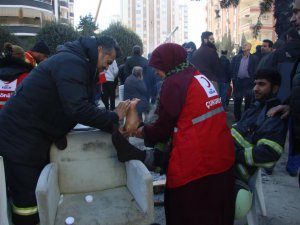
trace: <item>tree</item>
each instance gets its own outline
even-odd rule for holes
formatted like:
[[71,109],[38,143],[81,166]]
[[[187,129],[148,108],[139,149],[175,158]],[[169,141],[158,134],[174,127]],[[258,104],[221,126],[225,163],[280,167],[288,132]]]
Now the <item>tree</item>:
[[64,44],[65,42],[72,41],[76,40],[79,36],[78,32],[74,30],[74,28],[69,25],[54,23],[50,23],[46,25],[45,25],[36,36],[36,40],[43,40],[46,42],[50,49],[51,54],[55,54],[57,46],[60,45]]
[[[253,30],[253,36],[256,38],[263,24],[261,22],[261,16],[266,13],[271,11],[272,7],[273,3],[274,5],[274,16],[276,20],[275,28],[276,34],[277,32],[278,37],[280,37],[287,31],[290,26],[290,24],[289,20],[292,14],[292,6],[293,0],[262,0],[260,3],[260,14],[257,21],[256,25],[254,25]],[[231,6],[235,7],[239,4],[240,0],[221,0],[220,3],[221,8],[227,8]]]
[[229,58],[233,57],[234,53],[234,48],[235,48],[234,43],[232,43],[230,31],[227,35],[227,33],[222,37],[221,41],[216,43],[216,47],[219,51],[220,53],[222,49],[223,50],[227,50],[228,52],[228,56]]
[[132,55],[132,49],[134,45],[138,45],[142,47],[143,47],[143,45],[142,41],[138,35],[136,33],[124,26],[119,22],[115,23],[113,23],[105,30],[100,33],[100,37],[102,35],[108,35],[114,38],[118,43],[121,49],[122,54],[121,55],[118,60],[118,64],[123,63],[122,60],[125,57]]
[[242,33],[241,44],[242,47],[247,41],[247,39],[244,33]]
[[3,47],[5,42],[9,42],[13,44],[19,45],[19,41],[17,37],[11,34],[10,33],[7,29],[8,28],[6,28],[2,26],[0,26],[0,52],[4,51],[3,50]]
[[95,31],[98,30],[98,26],[99,25],[95,24],[94,19],[91,14],[90,12],[88,15],[84,16],[85,17],[80,16],[80,20],[78,26],[77,25],[77,30],[78,30],[81,36],[91,36],[95,35]]

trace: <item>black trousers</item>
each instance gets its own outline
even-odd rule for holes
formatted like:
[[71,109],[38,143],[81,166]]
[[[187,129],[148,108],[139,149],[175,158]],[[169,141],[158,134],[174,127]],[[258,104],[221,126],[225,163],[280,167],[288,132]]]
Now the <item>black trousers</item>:
[[245,103],[244,110],[245,111],[248,109],[251,103],[253,94],[252,95],[253,83],[252,79],[248,78],[244,78],[246,79],[238,79],[234,81],[234,106],[234,114],[235,118],[237,121],[240,120],[242,113],[241,107],[242,107],[243,98],[245,99]]
[[102,84],[103,90],[102,101],[104,104],[106,109],[111,111],[115,109],[115,100],[116,96],[115,89],[116,91],[116,86],[114,81],[108,81]]
[[39,218],[37,209],[37,205],[35,193],[36,186],[41,172],[44,166],[29,166],[16,163],[9,161],[4,158],[5,175],[8,193],[12,201],[12,221],[14,225],[37,225],[39,222]]

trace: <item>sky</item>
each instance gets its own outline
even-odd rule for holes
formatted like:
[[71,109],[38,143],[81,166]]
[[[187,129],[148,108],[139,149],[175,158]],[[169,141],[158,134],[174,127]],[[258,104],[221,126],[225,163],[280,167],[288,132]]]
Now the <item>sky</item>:
[[[205,9],[205,5],[206,1],[202,0],[203,1],[187,0],[180,0],[180,2],[188,5],[189,9],[189,41],[195,42],[196,46],[199,47],[201,41],[200,38],[202,32],[206,30],[205,17],[206,16]],[[102,30],[107,28],[111,22],[111,18],[113,15],[120,14],[120,7],[117,7],[118,4],[120,4],[120,0],[102,0],[102,3],[97,22],[98,25]],[[80,18],[80,16],[85,16],[91,13],[93,17],[95,17],[96,11],[98,4],[98,0],[75,0],[74,4],[75,26],[77,26]],[[152,1],[150,0],[144,0],[147,1]]]

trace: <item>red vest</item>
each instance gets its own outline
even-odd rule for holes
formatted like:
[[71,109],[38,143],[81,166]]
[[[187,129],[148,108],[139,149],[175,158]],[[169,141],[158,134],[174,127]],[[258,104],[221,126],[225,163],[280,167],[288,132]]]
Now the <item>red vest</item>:
[[177,126],[174,131],[172,143],[173,147],[170,156],[167,177],[167,188],[175,188],[184,185],[192,181],[209,175],[218,174],[224,172],[233,166],[234,162],[234,145],[232,136],[226,122],[226,114],[223,109],[220,98],[211,82],[197,71],[188,89],[186,100],[177,122]]
[[13,81],[9,82],[7,82],[0,80],[0,109],[2,109],[4,105],[9,98],[14,92],[16,89],[16,88],[21,82],[29,73],[30,72],[26,72],[26,73],[21,74],[18,78]]

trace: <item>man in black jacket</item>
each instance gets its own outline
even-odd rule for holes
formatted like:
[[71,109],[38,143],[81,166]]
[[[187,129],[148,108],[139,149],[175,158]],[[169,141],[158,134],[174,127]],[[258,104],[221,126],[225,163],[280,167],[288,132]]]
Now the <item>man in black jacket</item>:
[[227,94],[228,90],[231,80],[230,62],[228,58],[227,57],[227,50],[223,50],[221,51],[220,64],[220,69],[218,78],[219,94],[221,98],[222,104],[225,111],[227,111]]
[[143,68],[144,70],[148,65],[148,60],[140,55],[142,55],[142,49],[140,46],[136,45],[132,48],[133,54],[131,57],[128,57],[125,64],[124,73],[125,74],[124,81],[125,83],[126,78],[133,73],[132,72],[132,71],[135,66],[139,66]]
[[118,124],[119,119],[123,119],[129,106],[129,102],[122,102],[113,112],[99,109],[94,103],[95,91],[98,74],[110,65],[116,57],[119,48],[115,40],[107,36],[103,36],[99,38],[83,37],[76,41],[67,43],[61,47],[56,54],[39,64],[18,87],[15,93],[8,101],[0,113],[0,153],[3,157],[8,188],[13,203],[12,214],[12,222],[16,225],[35,225],[39,223],[35,194],[36,185],[41,171],[48,162],[49,150],[52,143],[61,139],[78,123],[107,131],[111,131],[113,124]]
[[217,78],[218,78],[220,68],[219,59],[218,55],[216,50],[214,37],[212,32],[208,31],[206,31],[201,34],[201,46],[195,51],[194,52],[191,61],[191,63],[195,65],[198,70],[203,74],[211,81],[212,81],[217,90],[218,90]]

